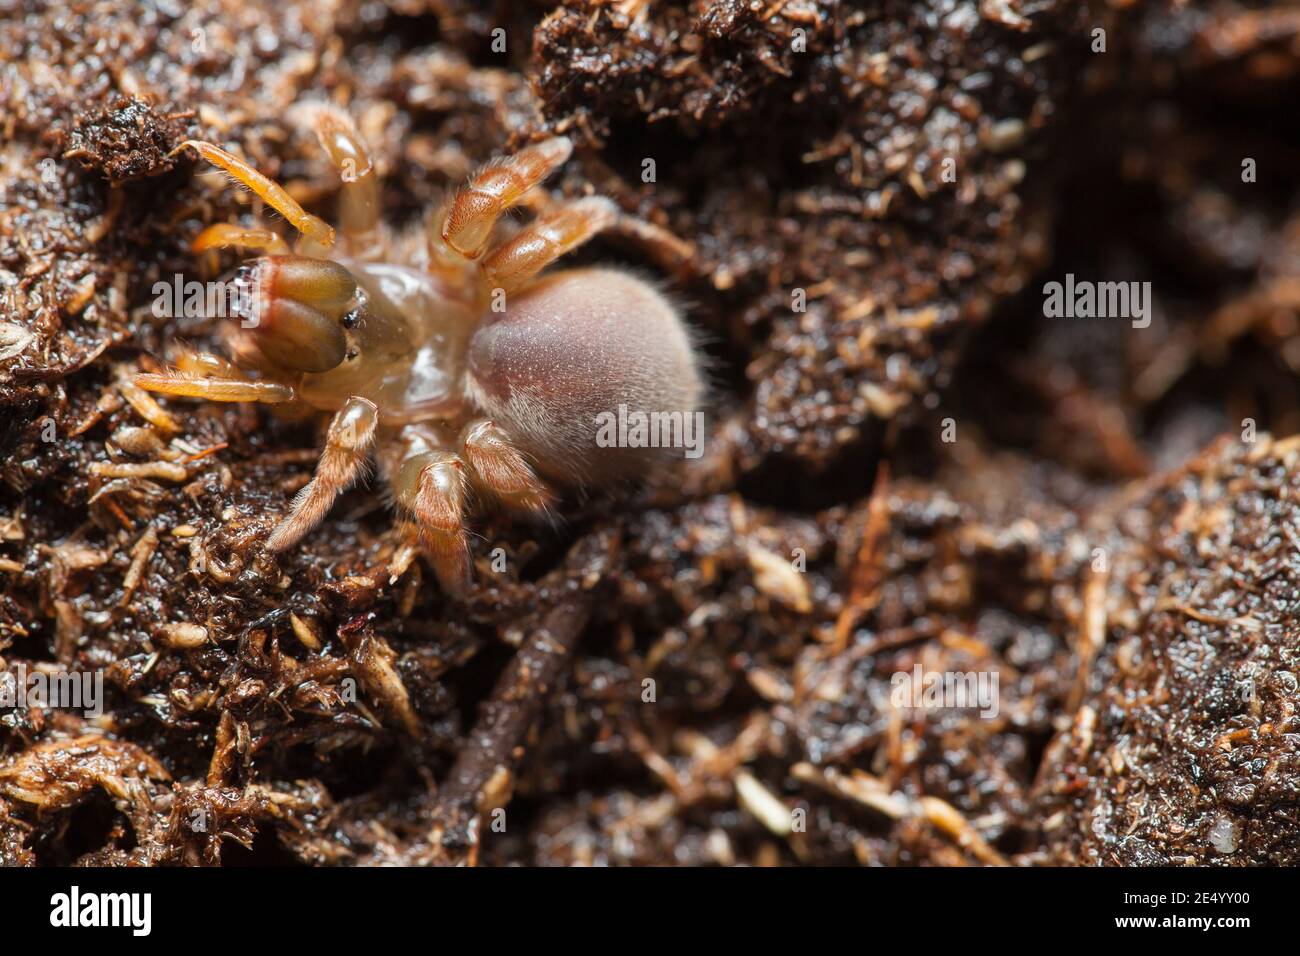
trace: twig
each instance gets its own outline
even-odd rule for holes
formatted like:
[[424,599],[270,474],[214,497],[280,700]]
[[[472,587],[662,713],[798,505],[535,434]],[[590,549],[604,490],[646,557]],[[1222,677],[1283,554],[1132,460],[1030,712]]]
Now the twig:
[[504,670],[489,700],[482,706],[478,720],[458,756],[434,806],[434,824],[430,831],[428,851],[417,855],[422,863],[437,865],[473,865],[477,859],[481,816],[508,803],[514,787],[515,771],[524,752],[523,743],[558,680],[563,675],[590,616],[593,589],[607,568],[614,543],[610,534],[596,534],[574,547],[560,574],[571,582],[568,588],[558,585],[559,597]]

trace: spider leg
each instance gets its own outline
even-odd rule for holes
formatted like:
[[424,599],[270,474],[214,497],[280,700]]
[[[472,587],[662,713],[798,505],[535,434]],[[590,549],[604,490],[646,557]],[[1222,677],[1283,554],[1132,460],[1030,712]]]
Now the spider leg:
[[287,255],[290,251],[289,246],[281,236],[267,228],[247,228],[227,223],[219,223],[207,227],[196,237],[191,246],[191,250],[195,255],[209,250],[237,247],[257,250],[272,255]]
[[666,272],[679,274],[696,256],[696,247],[692,243],[678,237],[666,228],[634,216],[620,215],[613,227],[614,231],[628,238],[640,246],[653,261]]
[[536,144],[499,162],[488,165],[473,176],[468,184],[455,195],[442,220],[441,238],[446,245],[467,259],[478,259],[488,241],[497,219],[509,208],[519,202],[522,196],[568,159],[572,151],[572,142],[566,137],[555,137]]
[[295,117],[314,130],[320,144],[339,173],[343,183],[340,193],[339,221],[342,234],[362,254],[374,245],[366,240],[378,228],[380,221],[380,182],[369,148],[351,116],[343,109],[329,102],[309,102],[295,108]]
[[285,217],[303,236],[309,247],[313,244],[326,252],[335,242],[335,230],[318,217],[306,212],[288,193],[282,186],[260,172],[247,162],[208,142],[197,140],[186,140],[172,152],[188,147],[192,149],[208,162],[223,170],[236,180],[246,186]]
[[602,197],[591,197],[558,206],[535,220],[512,238],[490,252],[481,265],[482,277],[489,288],[502,288],[508,293],[521,287],[546,266],[614,224],[620,216],[614,202]]
[[463,457],[479,484],[504,504],[517,510],[542,514],[548,512],[550,497],[545,486],[521,453],[511,443],[504,430],[486,418],[470,422],[462,434]]
[[292,402],[296,396],[294,387],[280,383],[235,379],[222,376],[201,375],[181,370],[172,370],[154,374],[136,374],[132,380],[135,385],[147,391],[178,396],[202,398],[209,401],[230,402],[257,402],[269,404]]
[[193,377],[207,377],[219,379],[227,379],[237,382],[247,382],[252,381],[234,363],[225,358],[209,352],[200,352],[188,346],[173,346],[173,360],[176,370],[181,373]]
[[270,551],[280,552],[295,544],[322,520],[337,497],[355,482],[365,469],[370,447],[373,443],[378,422],[378,410],[375,404],[364,398],[354,396],[348,400],[335,416],[328,429],[326,443],[313,478],[298,494],[292,504],[290,513],[275,529],[265,545]]
[[188,347],[182,346],[176,349],[174,368],[155,374],[137,374],[132,377],[133,383],[144,390],[172,395],[203,398],[208,400],[233,402],[250,401],[271,404],[290,402],[296,398],[295,391],[291,386],[273,382],[251,380],[231,362],[226,359],[208,352],[200,352]]
[[403,441],[386,463],[390,483],[397,505],[414,516],[423,549],[444,590],[455,595],[463,595],[470,586],[470,565],[467,535],[464,524],[469,488],[462,458],[442,445],[449,437],[433,437],[415,429],[408,429],[403,436]]

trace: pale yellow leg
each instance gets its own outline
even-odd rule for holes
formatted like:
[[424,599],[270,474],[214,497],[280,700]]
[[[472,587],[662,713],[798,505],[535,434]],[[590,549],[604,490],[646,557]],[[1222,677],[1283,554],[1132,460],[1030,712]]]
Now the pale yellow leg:
[[270,382],[235,380],[225,378],[193,375],[178,370],[155,374],[140,374],[133,377],[133,383],[147,391],[177,396],[202,398],[211,401],[236,402],[257,402],[271,404],[291,402],[297,397],[292,386]]
[[188,147],[194,150],[205,160],[223,170],[273,207],[311,243],[326,252],[333,245],[335,240],[335,230],[321,219],[307,212],[277,183],[257,170],[250,164],[213,144],[197,140],[186,140],[173,153]]
[[273,231],[263,228],[249,228],[227,223],[218,223],[208,227],[201,232],[192,243],[191,252],[198,254],[214,249],[239,248],[256,250],[272,255],[287,255],[291,251],[283,238]]

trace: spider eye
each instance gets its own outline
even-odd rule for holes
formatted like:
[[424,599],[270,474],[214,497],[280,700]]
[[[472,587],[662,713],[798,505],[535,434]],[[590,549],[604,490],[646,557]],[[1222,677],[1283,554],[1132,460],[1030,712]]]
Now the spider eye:
[[350,330],[356,328],[360,322],[360,317],[359,310],[353,309],[342,317],[341,322],[344,328]]

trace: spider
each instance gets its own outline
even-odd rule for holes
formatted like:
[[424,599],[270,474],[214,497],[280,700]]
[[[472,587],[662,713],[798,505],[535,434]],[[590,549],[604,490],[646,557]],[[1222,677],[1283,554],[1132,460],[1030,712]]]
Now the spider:
[[703,397],[701,366],[691,334],[671,302],[650,284],[626,272],[602,267],[541,273],[558,258],[620,221],[615,203],[599,196],[553,205],[507,240],[493,244],[496,221],[569,157],[573,146],[565,136],[546,139],[483,168],[444,204],[432,228],[402,235],[380,223],[378,175],[359,130],[344,109],[319,103],[305,117],[341,178],[338,231],[305,210],[276,182],[213,143],[190,139],[181,144],[250,189],[301,233],[294,250],[273,230],[215,223],[199,233],[192,249],[244,248],[258,253],[235,273],[246,305],[223,332],[226,357],[183,349],[166,372],[135,375],[136,384],[150,391],[217,401],[291,404],[331,416],[318,466],[265,543],[272,553],[289,550],[323,519],[337,497],[365,473],[372,456],[399,512],[413,518],[426,554],[444,590],[463,596],[471,581],[465,512],[479,498],[527,515],[546,515],[555,499],[547,482],[567,487],[616,482],[643,475],[665,455],[659,448],[599,447],[594,419],[618,406],[695,412]]

